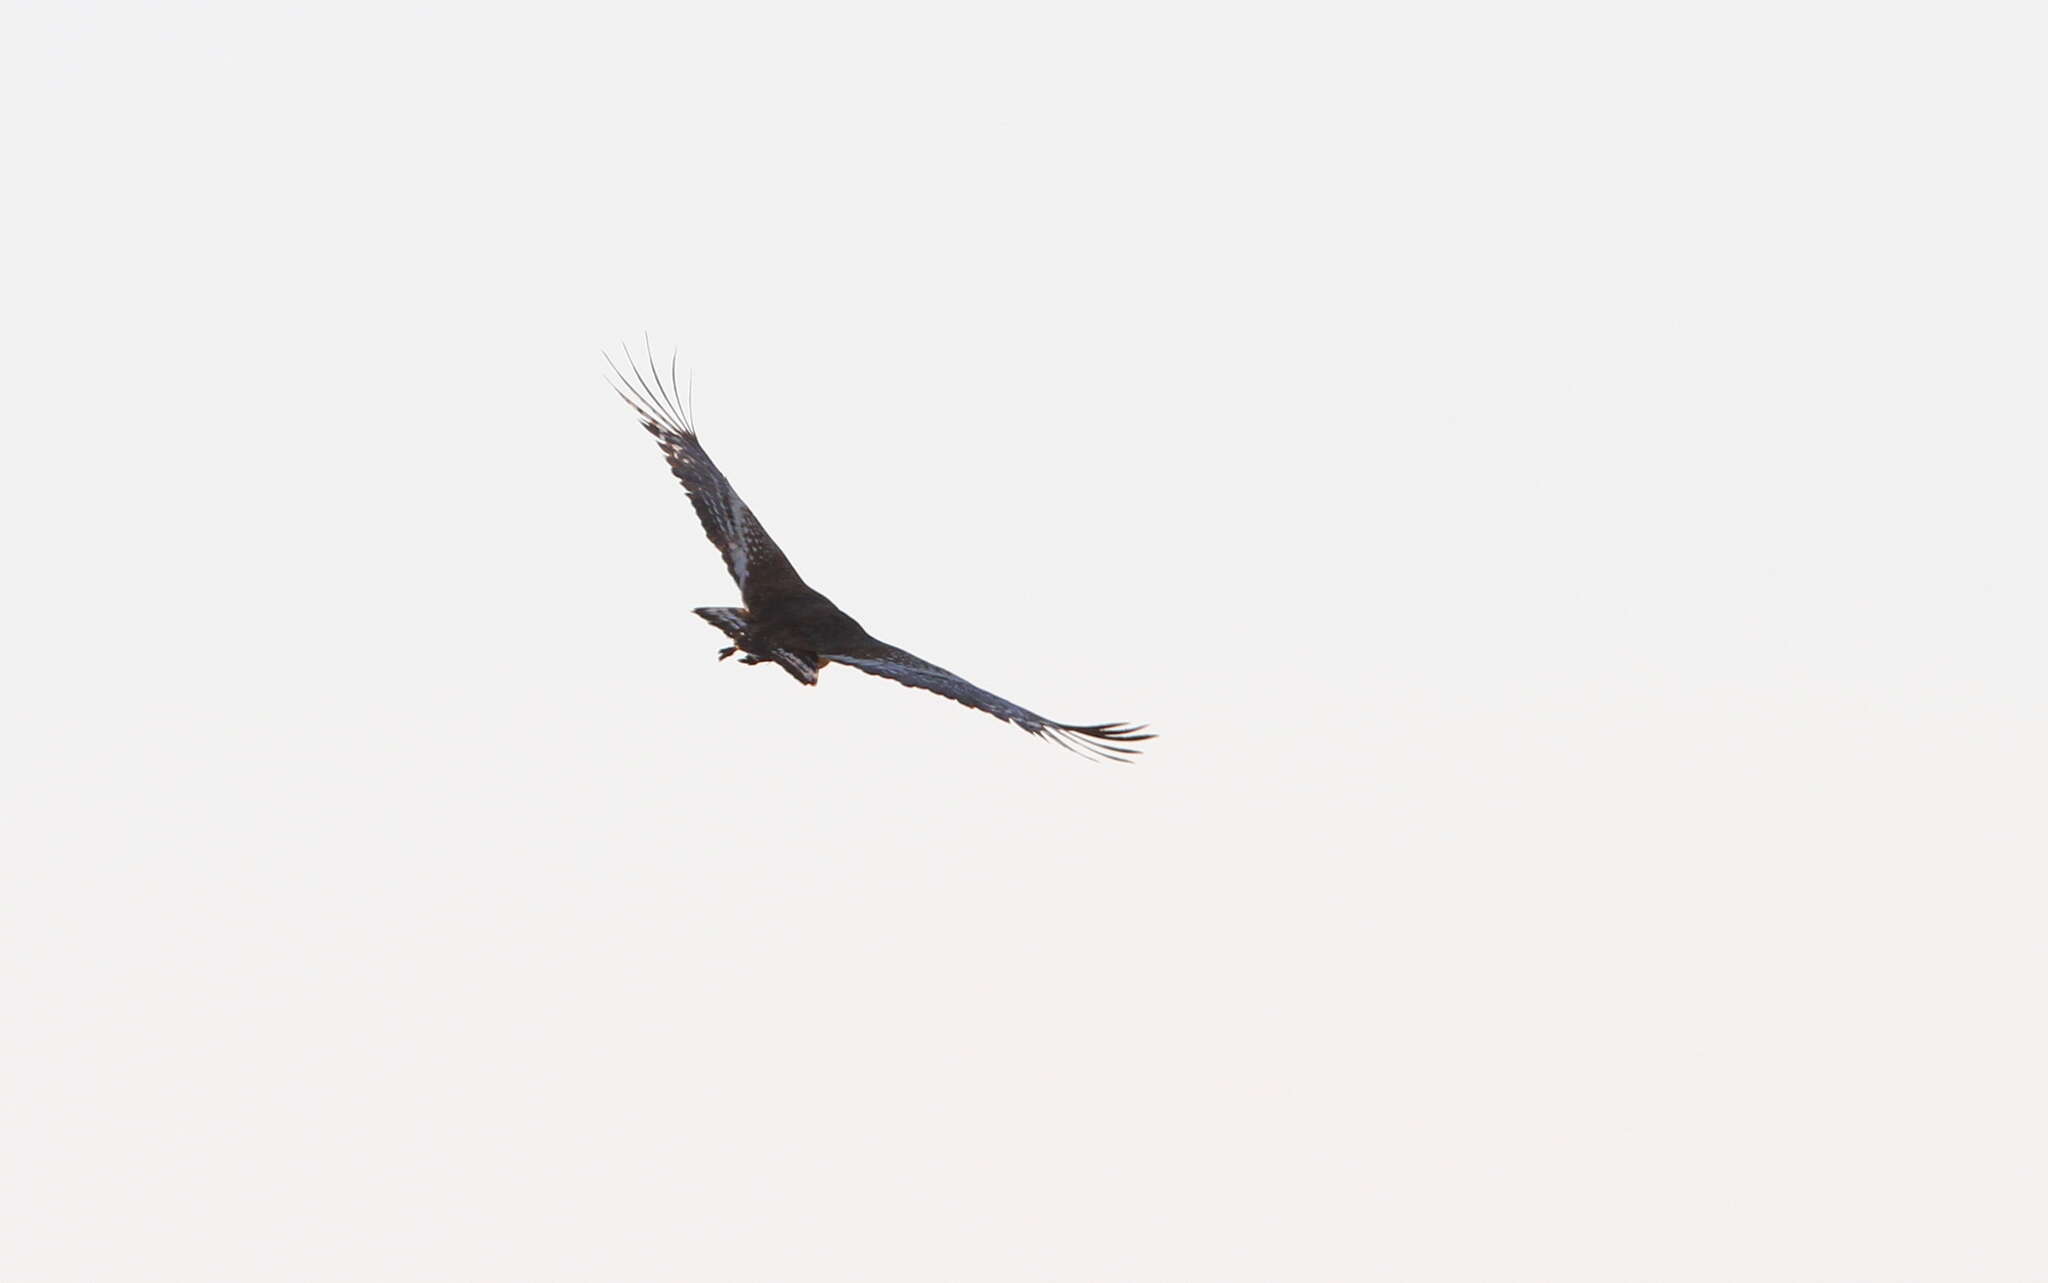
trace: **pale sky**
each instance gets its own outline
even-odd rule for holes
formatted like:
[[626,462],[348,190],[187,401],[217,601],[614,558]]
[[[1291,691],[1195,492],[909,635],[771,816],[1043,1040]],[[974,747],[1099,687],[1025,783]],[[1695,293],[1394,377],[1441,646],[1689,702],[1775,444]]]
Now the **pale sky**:
[[[0,1277],[25,1280],[1227,1281],[2024,1280],[2048,1278],[2043,939],[2048,640],[2042,607],[2045,250],[2039,52],[2018,5],[836,6],[150,6],[83,1],[14,11],[0,53],[9,178],[0,508],[8,568]],[[808,579],[881,636],[1055,719],[1149,721],[1160,736],[1133,766],[1096,766],[954,704],[838,667],[815,688],[729,663],[693,607],[739,600],[655,447],[605,386],[601,352],[642,338],[692,372],[701,439]]]

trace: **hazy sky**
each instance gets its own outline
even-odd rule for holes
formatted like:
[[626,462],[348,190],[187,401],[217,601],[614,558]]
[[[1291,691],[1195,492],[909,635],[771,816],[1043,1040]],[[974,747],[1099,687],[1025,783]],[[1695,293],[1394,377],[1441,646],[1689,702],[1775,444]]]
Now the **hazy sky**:
[[[8,583],[0,1276],[25,1280],[1325,1281],[2038,1279],[2048,1275],[2043,920],[2048,699],[2044,611],[2042,74],[2020,5],[805,6],[152,6],[80,2],[13,11],[0,52],[8,140],[0,494]],[[692,370],[702,439],[805,575],[875,633],[1056,719],[1150,721],[1161,736],[1135,766],[1095,766],[946,701],[839,668],[814,688],[728,663],[693,607],[739,600],[654,446],[605,386],[600,351],[642,336]]]

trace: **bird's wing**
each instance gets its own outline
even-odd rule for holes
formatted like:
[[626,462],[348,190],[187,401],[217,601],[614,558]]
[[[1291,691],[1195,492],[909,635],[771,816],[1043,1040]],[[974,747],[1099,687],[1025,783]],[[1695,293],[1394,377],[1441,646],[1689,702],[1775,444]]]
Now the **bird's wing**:
[[1155,737],[1142,726],[1118,723],[1082,726],[1056,723],[975,686],[951,672],[896,647],[877,642],[852,649],[854,653],[827,653],[822,658],[890,679],[906,685],[929,690],[983,712],[1080,753],[1120,762],[1140,751],[1129,744]]
[[618,380],[614,387],[661,446],[673,474],[681,481],[711,542],[721,551],[730,573],[749,606],[803,584],[787,558],[701,446],[686,413],[673,392],[674,376],[664,386],[650,356],[650,373],[644,377],[628,352],[630,376],[611,365]]

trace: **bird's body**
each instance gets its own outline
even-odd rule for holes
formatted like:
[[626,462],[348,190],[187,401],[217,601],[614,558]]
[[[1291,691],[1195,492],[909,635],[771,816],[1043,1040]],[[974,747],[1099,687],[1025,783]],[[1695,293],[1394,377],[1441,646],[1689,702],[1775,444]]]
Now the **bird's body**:
[[729,635],[734,644],[719,654],[722,659],[737,651],[743,654],[742,663],[780,662],[805,684],[816,684],[816,671],[828,663],[827,654],[854,652],[864,646],[879,645],[857,622],[822,595],[808,588],[769,599],[758,608],[701,607],[695,612]]
[[644,376],[630,360],[631,378],[619,371],[620,393],[660,445],[674,475],[681,481],[711,542],[719,548],[742,595],[742,607],[698,607],[696,613],[724,632],[733,643],[718,653],[721,660],[739,652],[745,665],[774,662],[803,684],[816,685],[820,669],[835,662],[946,696],[1072,749],[1117,761],[1138,751],[1129,744],[1153,737],[1141,727],[1124,724],[1071,725],[1053,722],[975,686],[952,673],[871,636],[857,621],[804,581],[705,452],[671,386],[663,386],[656,372]]

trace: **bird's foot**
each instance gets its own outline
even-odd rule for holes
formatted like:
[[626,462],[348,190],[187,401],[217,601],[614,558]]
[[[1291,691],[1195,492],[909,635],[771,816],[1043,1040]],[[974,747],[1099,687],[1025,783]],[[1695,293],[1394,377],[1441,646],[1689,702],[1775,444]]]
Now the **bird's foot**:
[[737,651],[737,647],[729,646],[722,649],[718,652],[718,660],[723,661],[729,658]]

